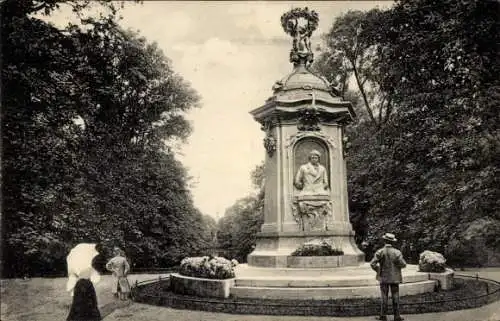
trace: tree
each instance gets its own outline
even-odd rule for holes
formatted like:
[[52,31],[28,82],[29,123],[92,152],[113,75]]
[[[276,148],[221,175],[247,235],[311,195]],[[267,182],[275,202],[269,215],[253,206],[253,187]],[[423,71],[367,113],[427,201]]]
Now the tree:
[[401,106],[393,126],[393,139],[394,161],[405,164],[407,176],[418,187],[412,195],[408,224],[421,227],[410,234],[423,246],[432,246],[442,250],[452,238],[462,239],[467,226],[479,218],[490,218],[498,221],[499,196],[498,181],[498,167],[494,165],[499,155],[497,101],[500,91],[498,79],[499,66],[496,49],[488,44],[498,43],[498,1],[446,1],[442,2],[426,1],[419,2],[399,1],[392,11],[388,12],[385,28],[379,29],[378,38],[384,48],[386,61],[382,68],[384,76],[382,80],[383,88],[394,88],[394,100]]
[[[3,63],[2,67],[4,98],[2,112],[3,164],[5,172],[3,186],[3,252],[6,258],[5,265],[12,271],[23,273],[29,263],[43,271],[43,266],[54,266],[61,269],[64,246],[52,230],[52,217],[57,208],[52,208],[55,195],[67,192],[68,186],[63,183],[78,162],[78,158],[73,152],[78,144],[75,136],[78,132],[78,127],[73,123],[74,113],[73,88],[66,84],[71,66],[70,59],[74,52],[71,41],[58,30],[49,24],[29,16],[42,9],[47,15],[55,6],[56,2],[6,1],[2,3],[2,49]],[[42,260],[49,264],[39,264],[38,258],[47,258]]]
[[172,69],[168,60],[157,47],[134,33],[123,30],[118,26],[114,4],[105,2],[112,13],[108,16],[82,18],[81,23],[85,28],[73,24],[62,30],[32,16],[40,9],[47,15],[61,3],[73,5],[78,15],[89,1],[5,1],[2,6],[3,73],[4,104],[2,111],[3,158],[4,164],[2,244],[4,256],[3,264],[5,275],[36,272],[41,273],[64,271],[66,250],[77,242],[105,241],[108,248],[118,244],[124,246],[137,267],[177,264],[184,256],[200,251],[206,242],[202,237],[206,221],[194,206],[188,189],[186,172],[169,147],[169,141],[187,138],[191,128],[183,116],[186,111],[197,105],[198,95]]
[[263,222],[264,190],[264,164],[260,164],[251,172],[251,178],[254,186],[258,191],[258,195],[250,195],[236,201],[236,203],[227,209],[224,215],[218,223],[218,243],[220,247],[225,250],[226,256],[236,259],[241,262],[246,262],[247,255],[250,254],[255,246],[257,233],[259,232]]
[[[499,206],[498,171],[495,161],[499,156],[497,103],[499,95],[497,49],[490,43],[498,43],[498,1],[396,1],[395,7],[383,12],[371,11],[360,17],[362,27],[357,36],[351,32],[349,37],[337,39],[333,43],[348,44],[339,56],[352,57],[357,39],[363,38],[374,48],[375,62],[367,67],[375,76],[378,90],[386,94],[393,107],[389,118],[384,124],[382,141],[374,139],[366,122],[360,122],[348,130],[351,147],[347,158],[348,165],[351,217],[357,233],[373,245],[383,232],[392,230],[403,237],[401,246],[405,255],[414,261],[422,250],[429,249],[447,253],[451,261],[469,250],[471,242],[480,242],[476,249],[498,254],[498,244],[490,240],[499,222],[498,210]],[[482,226],[487,222],[492,228],[471,230],[469,226]],[[354,30],[348,22],[344,29]],[[461,254],[450,248],[463,249]]]
[[[342,97],[350,100],[359,95],[361,102],[357,111],[359,115],[371,123],[374,131],[380,132],[391,115],[394,107],[392,101],[391,90],[382,90],[380,85],[381,77],[379,67],[382,58],[379,44],[372,37],[376,23],[384,14],[378,8],[366,12],[360,11],[349,11],[336,19],[328,33],[322,36],[326,44],[326,49],[321,54],[314,67],[327,79],[339,88],[339,92]],[[355,84],[355,90],[348,87],[352,80]]]

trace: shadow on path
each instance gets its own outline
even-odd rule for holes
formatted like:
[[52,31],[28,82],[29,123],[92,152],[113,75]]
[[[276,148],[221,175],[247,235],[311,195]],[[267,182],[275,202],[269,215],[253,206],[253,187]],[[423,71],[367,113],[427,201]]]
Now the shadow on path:
[[99,308],[99,309],[101,313],[101,317],[104,319],[105,318],[116,310],[120,309],[125,308],[131,305],[133,303],[129,300],[125,301],[122,301],[117,299],[116,301],[110,302],[100,307]]

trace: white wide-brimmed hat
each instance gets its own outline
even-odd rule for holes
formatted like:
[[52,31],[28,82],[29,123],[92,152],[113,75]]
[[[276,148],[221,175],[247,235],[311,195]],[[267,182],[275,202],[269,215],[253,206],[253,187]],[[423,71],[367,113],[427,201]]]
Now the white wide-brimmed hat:
[[396,239],[394,234],[390,233],[385,233],[382,237],[382,239],[387,240],[385,241],[395,242],[398,240]]

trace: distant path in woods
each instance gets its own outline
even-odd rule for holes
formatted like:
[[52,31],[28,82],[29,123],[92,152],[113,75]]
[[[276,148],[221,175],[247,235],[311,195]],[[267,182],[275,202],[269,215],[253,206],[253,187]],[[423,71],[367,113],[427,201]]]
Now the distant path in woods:
[[[26,281],[18,279],[6,280],[1,281],[1,310],[0,321],[44,321],[65,320],[69,310],[71,298],[65,290],[66,278],[34,278]],[[111,290],[112,278],[108,275],[104,275],[101,282],[96,286],[101,313],[105,321],[163,321],[167,320],[186,321],[310,321],[359,321],[374,320],[374,316],[366,317],[319,317],[285,316],[243,315],[184,310],[180,310],[130,302],[120,302],[112,297]],[[500,300],[481,308],[448,312],[413,315],[404,315],[406,321],[428,321],[432,320],[447,321],[500,321]],[[500,268],[485,268],[481,269],[468,269],[456,273],[473,275],[477,272],[479,276],[500,281]],[[130,282],[141,281],[167,275],[165,274],[133,274],[129,276]]]

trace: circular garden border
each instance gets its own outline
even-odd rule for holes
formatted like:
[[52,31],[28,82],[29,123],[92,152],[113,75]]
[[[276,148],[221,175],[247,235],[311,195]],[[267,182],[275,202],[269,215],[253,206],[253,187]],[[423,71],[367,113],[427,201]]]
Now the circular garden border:
[[[282,300],[227,298],[228,299],[208,298],[177,294],[169,291],[169,277],[163,278],[158,278],[137,283],[132,287],[132,297],[135,302],[174,308],[236,314],[276,315],[317,316],[366,316],[378,314],[380,307],[380,298],[373,298],[330,300]],[[404,314],[415,314],[441,312],[474,308],[480,307],[500,299],[500,282],[476,276],[455,274],[455,290],[441,291],[401,297],[400,302],[400,311]],[[392,310],[389,302],[389,311]]]

